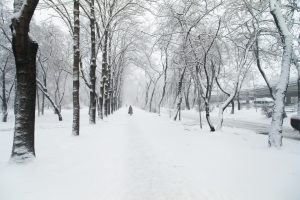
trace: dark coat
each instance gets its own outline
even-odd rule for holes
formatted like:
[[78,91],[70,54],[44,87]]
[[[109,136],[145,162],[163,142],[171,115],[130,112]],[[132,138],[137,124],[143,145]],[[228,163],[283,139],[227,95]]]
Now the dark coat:
[[133,114],[133,110],[131,106],[129,106],[128,114],[132,115]]

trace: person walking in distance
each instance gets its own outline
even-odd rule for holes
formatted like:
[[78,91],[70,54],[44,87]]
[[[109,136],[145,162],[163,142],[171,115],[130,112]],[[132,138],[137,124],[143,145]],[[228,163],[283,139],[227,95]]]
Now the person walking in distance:
[[132,115],[133,114],[133,110],[131,104],[129,107],[128,114]]

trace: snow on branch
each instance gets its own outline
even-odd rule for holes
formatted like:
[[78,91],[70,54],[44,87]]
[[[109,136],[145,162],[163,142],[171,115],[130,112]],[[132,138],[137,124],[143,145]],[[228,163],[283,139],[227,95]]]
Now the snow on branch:
[[47,89],[38,78],[36,79],[38,87],[43,93],[50,102],[54,108],[59,118],[59,121],[62,121],[62,118],[60,110],[53,100],[50,96],[48,92],[47,93]]

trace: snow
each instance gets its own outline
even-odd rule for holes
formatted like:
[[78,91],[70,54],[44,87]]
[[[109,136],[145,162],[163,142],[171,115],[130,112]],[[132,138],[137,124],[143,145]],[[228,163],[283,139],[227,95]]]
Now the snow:
[[298,200],[300,196],[300,141],[296,140],[284,139],[284,145],[280,150],[267,148],[267,136],[256,134],[247,130],[223,127],[222,131],[211,133],[206,125],[203,131],[196,125],[192,125],[185,122],[175,122],[167,117],[145,112],[133,107],[133,116],[128,116],[127,109],[123,108],[108,118],[93,125],[89,125],[88,109],[81,109],[81,135],[77,137],[71,136],[72,116],[72,110],[63,110],[62,114],[65,120],[58,123],[57,116],[51,111],[46,112],[45,116],[37,117],[36,128],[36,151],[37,157],[34,162],[24,165],[8,162],[11,149],[13,133],[13,120],[9,117],[9,123],[0,123],[0,199],[9,200],[69,200],[95,199],[104,200],[221,200],[251,200],[256,199],[287,200]]
[[[224,119],[229,119],[247,122],[262,124],[269,125],[271,124],[271,118],[267,118],[262,112],[260,107],[254,108],[255,107],[243,108],[241,110],[237,110],[237,102],[234,103],[236,107],[234,111],[234,114],[231,114],[231,107],[228,107],[224,112]],[[287,112],[287,118],[284,118],[283,125],[283,127],[291,129],[290,120],[291,117],[297,114],[295,110],[297,109],[290,107],[286,107],[285,110],[291,112]],[[196,120],[198,120],[199,116],[198,110],[194,109],[190,110],[183,110],[182,112],[184,116],[182,117],[192,118]],[[216,107],[214,107],[211,112],[210,114],[213,119],[213,122],[217,122],[218,115],[220,110]],[[202,111],[203,116],[204,118],[205,111]],[[165,113],[168,111],[164,111]]]
[[256,98],[255,101],[269,102],[274,102],[274,100],[273,99],[268,97],[263,97],[265,98]]

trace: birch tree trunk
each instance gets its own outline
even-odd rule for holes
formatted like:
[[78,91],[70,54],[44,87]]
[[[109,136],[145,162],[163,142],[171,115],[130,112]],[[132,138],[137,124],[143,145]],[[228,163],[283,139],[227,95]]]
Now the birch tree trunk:
[[13,145],[11,159],[18,163],[35,157],[34,139],[35,117],[36,89],[36,56],[38,48],[38,44],[29,37],[29,32],[30,22],[39,0],[29,0],[25,1],[21,0],[14,0],[14,15],[12,19],[11,29],[12,33],[12,47],[15,59],[16,67],[16,94],[15,105],[18,106],[14,109],[16,113],[15,118],[15,125]]
[[74,0],[74,11],[73,9],[74,17],[74,22],[73,49],[74,53],[73,64],[73,118],[72,133],[75,137],[79,135],[80,121],[80,113],[79,92],[79,73],[80,55],[80,51],[79,47],[80,43],[80,32],[79,9],[79,0]]
[[292,56],[293,42],[293,38],[289,30],[281,11],[280,5],[277,0],[270,0],[269,3],[271,15],[273,16],[276,25],[282,40],[283,44],[283,52],[281,64],[281,71],[278,84],[277,84],[274,97],[275,98],[275,102],[271,125],[271,129],[269,133],[268,143],[270,147],[278,147],[282,146],[282,127],[284,111],[284,101],[288,85],[289,79],[290,68]]

